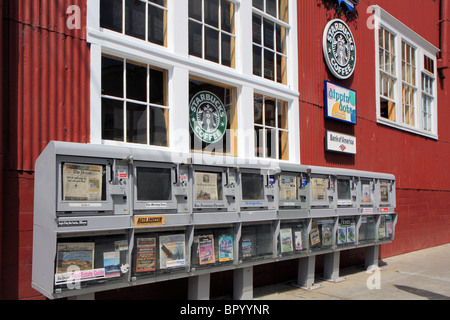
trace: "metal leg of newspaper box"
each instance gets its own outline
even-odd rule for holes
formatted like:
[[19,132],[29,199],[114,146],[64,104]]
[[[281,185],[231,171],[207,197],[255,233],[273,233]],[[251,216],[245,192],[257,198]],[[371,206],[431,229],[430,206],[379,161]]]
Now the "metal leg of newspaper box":
[[298,276],[297,285],[303,289],[312,290],[316,288],[321,287],[314,284],[315,274],[315,256],[307,256],[309,257],[300,258],[298,261]]
[[324,258],[324,278],[329,281],[334,282],[339,282],[345,280],[344,278],[339,277],[339,271],[340,255],[340,251],[336,251],[328,254],[325,254]]
[[202,275],[196,276],[189,278],[188,297],[189,300],[209,300],[210,298],[210,274],[206,274]]
[[367,246],[365,260],[365,265],[366,269],[373,268],[378,268],[379,249],[379,245],[377,245],[368,247]]
[[253,267],[245,267],[245,268],[234,270],[233,275],[233,300],[253,300]]

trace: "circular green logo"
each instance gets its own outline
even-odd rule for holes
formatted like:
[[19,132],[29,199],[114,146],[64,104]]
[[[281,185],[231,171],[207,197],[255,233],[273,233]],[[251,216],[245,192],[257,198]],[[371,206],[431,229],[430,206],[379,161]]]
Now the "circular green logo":
[[324,30],[323,41],[323,50],[325,59],[329,68],[333,75],[340,79],[347,79],[353,74],[356,63],[356,48],[353,36],[348,26],[342,20],[336,19],[329,22]]
[[211,92],[203,91],[194,95],[190,102],[190,125],[193,132],[198,138],[207,143],[213,143],[222,139],[226,131],[227,123],[227,115],[226,110],[221,100]]

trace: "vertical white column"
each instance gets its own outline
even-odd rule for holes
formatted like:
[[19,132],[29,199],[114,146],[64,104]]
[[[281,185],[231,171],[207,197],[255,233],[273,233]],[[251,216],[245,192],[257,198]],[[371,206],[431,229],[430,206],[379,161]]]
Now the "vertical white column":
[[91,44],[90,53],[90,143],[97,144],[101,144],[102,135],[101,130],[102,125],[101,104],[102,103],[101,96],[101,68],[102,60],[101,45]]
[[171,72],[169,83],[169,104],[171,108],[170,111],[170,133],[169,131],[170,148],[175,151],[181,153],[188,153],[190,149],[189,147],[190,143],[189,134],[189,71],[186,69],[178,67],[174,67]]

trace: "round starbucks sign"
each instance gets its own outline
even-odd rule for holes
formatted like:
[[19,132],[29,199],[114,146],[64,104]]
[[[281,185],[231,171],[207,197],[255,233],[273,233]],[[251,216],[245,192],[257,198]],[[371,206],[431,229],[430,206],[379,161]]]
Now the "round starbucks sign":
[[203,91],[194,95],[190,102],[190,125],[193,132],[198,138],[207,143],[213,143],[222,139],[226,131],[227,121],[227,115],[226,110],[221,100],[211,92]]
[[353,74],[356,63],[356,48],[353,36],[349,28],[346,23],[339,19],[336,19],[329,22],[325,28],[323,36],[323,50],[325,59],[329,68],[333,75],[340,79],[347,79]]

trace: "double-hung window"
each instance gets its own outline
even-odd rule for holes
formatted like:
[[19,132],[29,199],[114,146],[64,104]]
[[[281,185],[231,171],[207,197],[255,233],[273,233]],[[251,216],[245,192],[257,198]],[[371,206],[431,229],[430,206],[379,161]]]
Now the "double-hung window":
[[102,58],[102,139],[107,140],[158,146],[168,146],[168,111],[166,93],[166,71],[146,64],[117,57],[105,55]]
[[401,129],[437,139],[437,94],[435,82],[436,66],[436,56],[438,49],[378,6],[374,6],[375,12],[375,39],[376,43],[377,107],[378,122]]
[[189,0],[189,54],[210,61],[226,66],[235,68],[235,23],[234,25],[235,5],[233,2],[225,0]]
[[423,129],[430,132],[433,130],[432,121],[434,117],[434,112],[432,109],[434,102],[434,84],[435,80],[434,71],[434,60],[425,55],[424,58],[424,69],[421,76],[422,84],[421,82],[422,102],[422,109]]
[[255,149],[255,153],[256,157],[289,160],[289,143],[288,110],[288,106],[287,102],[267,96],[256,94],[254,96],[254,113]]
[[286,84],[287,80],[287,35],[290,28],[288,18],[288,0],[253,0],[253,74],[279,83]]
[[396,67],[395,60],[396,62],[395,49],[395,36],[387,30],[381,27],[379,30],[379,76],[380,112],[380,116],[390,120],[395,121],[395,93],[394,86],[397,80],[396,75]]
[[166,0],[100,0],[100,26],[105,29],[111,30],[129,36],[160,45],[166,46],[167,36],[167,9]]

